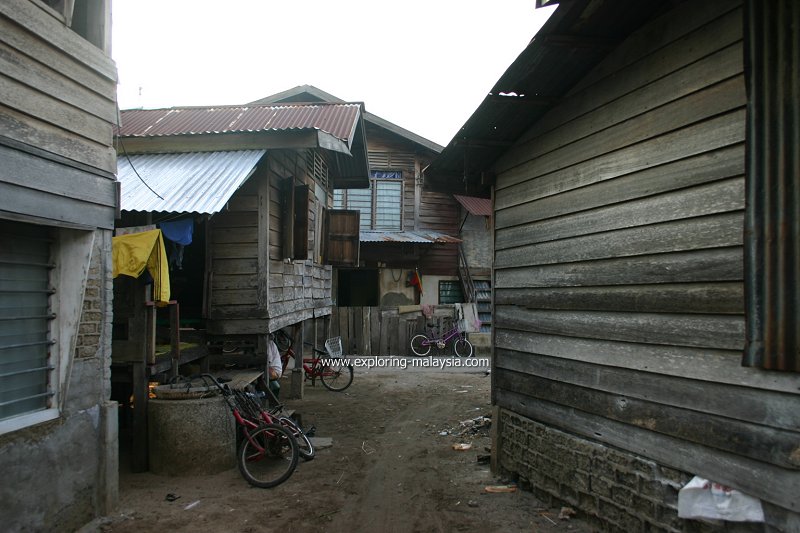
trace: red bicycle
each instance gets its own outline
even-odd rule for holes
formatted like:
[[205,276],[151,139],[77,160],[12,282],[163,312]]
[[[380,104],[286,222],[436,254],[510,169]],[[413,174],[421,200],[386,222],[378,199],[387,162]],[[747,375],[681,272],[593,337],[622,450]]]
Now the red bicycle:
[[209,374],[203,374],[202,379],[207,383],[209,382],[219,390],[232,412],[237,425],[241,430],[241,440],[237,452],[237,463],[241,474],[251,485],[262,488],[274,487],[286,481],[293,473],[298,463],[299,451],[297,442],[292,433],[283,426],[272,422],[272,417],[263,418],[262,411],[253,397],[244,391],[234,390],[218,381],[215,377]]
[[[304,357],[302,366],[305,380],[311,380],[313,386],[318,378],[328,390],[337,392],[344,391],[352,384],[354,373],[352,364],[342,357],[342,345],[340,336],[326,340],[326,351],[320,350],[312,345],[308,344],[312,351],[312,357]],[[289,361],[294,359],[293,340],[286,332],[279,330],[272,335],[281,353],[282,371],[285,372]]]

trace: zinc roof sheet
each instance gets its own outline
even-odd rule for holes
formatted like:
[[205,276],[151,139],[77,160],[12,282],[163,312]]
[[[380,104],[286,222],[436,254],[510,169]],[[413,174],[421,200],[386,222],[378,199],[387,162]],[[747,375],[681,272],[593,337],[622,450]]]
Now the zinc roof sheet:
[[453,194],[454,198],[471,214],[481,216],[492,216],[492,206],[491,199],[459,195]]
[[147,110],[141,109],[121,110],[121,122],[119,133],[120,137],[150,137],[184,135],[278,131],[310,129],[321,130],[351,145],[360,114],[361,105],[352,103],[333,104],[322,103],[318,104],[221,106],[215,107],[179,107]]
[[247,150],[242,151],[199,152],[164,154],[141,154],[118,158],[118,179],[121,184],[121,210],[128,211],[191,213],[212,214],[221,211],[230,198],[249,176],[253,169],[264,154],[266,150]]
[[390,231],[362,230],[360,233],[360,242],[375,243],[425,243],[429,244],[438,243],[458,243],[462,242],[460,239],[440,232],[432,231]]

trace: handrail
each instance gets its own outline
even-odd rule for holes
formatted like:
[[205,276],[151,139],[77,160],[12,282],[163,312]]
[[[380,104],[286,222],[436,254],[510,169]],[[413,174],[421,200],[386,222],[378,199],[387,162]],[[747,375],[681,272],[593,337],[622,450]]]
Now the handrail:
[[471,276],[465,253],[461,244],[458,244],[458,266],[459,276],[461,280],[465,298],[468,304],[477,300],[477,293],[474,282]]

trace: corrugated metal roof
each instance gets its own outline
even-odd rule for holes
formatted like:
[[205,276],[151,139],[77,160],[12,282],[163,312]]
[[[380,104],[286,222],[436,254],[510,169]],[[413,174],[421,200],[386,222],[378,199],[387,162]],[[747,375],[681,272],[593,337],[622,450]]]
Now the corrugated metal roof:
[[375,243],[424,243],[428,244],[439,243],[458,243],[462,242],[461,240],[443,233],[434,231],[388,231],[362,230],[360,233],[360,242]]
[[496,83],[490,92],[437,158],[425,169],[425,182],[428,189],[474,194],[488,191],[489,185],[484,173],[490,170],[493,163],[537,121],[566,95],[580,79],[604,58],[621,41],[664,8],[664,2],[643,2],[639,0],[619,0],[599,2],[583,0],[566,2],[559,5],[544,25]]
[[[286,103],[295,102],[300,103],[323,102],[344,103],[344,100],[319,89],[311,85],[303,85],[253,101],[248,105],[256,105]],[[365,110],[364,117],[366,121],[387,130],[438,154],[443,150],[442,146],[373,114]]]
[[351,145],[360,113],[361,105],[352,103],[332,104],[322,103],[318,104],[308,104],[269,106],[258,105],[203,107],[178,107],[148,110],[143,109],[121,110],[121,126],[119,132],[120,137],[149,137],[222,133],[233,133],[294,130],[299,129],[314,129],[323,131]]
[[454,194],[454,198],[471,214],[481,216],[492,216],[492,206],[491,199],[487,198],[481,198],[469,196],[458,195]]
[[247,178],[264,153],[263,149],[242,151],[200,152],[165,154],[152,154],[130,155],[130,161],[125,157],[118,157],[118,179],[121,183],[121,210],[128,211],[161,212],[213,214],[222,210],[229,199]]

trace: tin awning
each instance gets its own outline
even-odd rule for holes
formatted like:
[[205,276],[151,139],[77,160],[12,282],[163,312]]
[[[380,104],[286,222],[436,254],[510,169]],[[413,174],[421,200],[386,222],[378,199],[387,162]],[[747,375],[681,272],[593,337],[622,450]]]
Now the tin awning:
[[234,193],[248,178],[266,150],[246,150],[240,151],[200,152],[157,154],[143,154],[118,157],[118,177],[121,187],[121,210],[127,211],[214,214],[221,211]]

